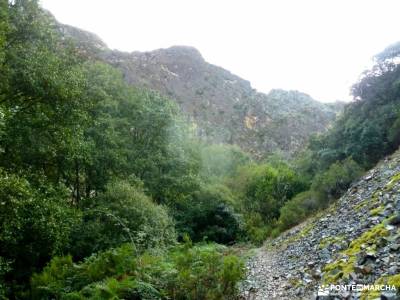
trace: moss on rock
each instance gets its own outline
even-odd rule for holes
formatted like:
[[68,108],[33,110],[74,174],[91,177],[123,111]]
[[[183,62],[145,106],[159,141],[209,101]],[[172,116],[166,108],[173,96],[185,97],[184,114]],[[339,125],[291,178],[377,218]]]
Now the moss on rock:
[[[381,277],[377,280],[375,281],[374,285],[387,285],[391,287],[393,286],[397,289],[396,290],[398,294],[400,290],[400,274],[390,276],[386,275]],[[375,299],[379,299],[380,295],[380,291],[374,290],[364,290],[362,294],[360,299],[363,300]]]
[[368,251],[372,251],[376,250],[376,245],[382,237],[386,237],[389,233],[388,230],[384,227],[383,222],[373,227],[369,230],[365,232],[357,239],[351,242],[348,248],[341,252],[341,258],[329,264],[325,265],[324,269],[325,275],[324,273],[323,280],[324,284],[330,284],[337,283],[340,278],[348,278],[350,273],[354,272],[354,268],[357,258],[357,254],[360,253],[363,248]]
[[383,212],[385,207],[382,205],[379,206],[371,210],[370,211],[370,215],[372,216],[376,216],[380,214],[382,212]]
[[400,173],[395,174],[397,175],[392,176],[391,180],[389,181],[385,187],[385,190],[388,191],[392,190],[396,183],[398,183],[400,180]]
[[339,235],[337,236],[332,236],[321,239],[319,245],[319,249],[323,249],[327,247],[332,244],[339,243],[337,244],[343,245],[346,243],[343,241],[344,235]]

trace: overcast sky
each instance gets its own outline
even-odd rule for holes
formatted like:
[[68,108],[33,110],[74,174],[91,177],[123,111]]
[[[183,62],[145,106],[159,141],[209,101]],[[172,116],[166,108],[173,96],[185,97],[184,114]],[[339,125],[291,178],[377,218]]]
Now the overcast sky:
[[272,88],[295,89],[309,94],[320,101],[349,100],[349,88],[357,79],[360,73],[370,65],[372,56],[382,50],[388,45],[400,40],[400,0],[237,0],[60,0],[41,0],[42,6],[52,12],[60,22],[72,25],[96,33],[111,48],[126,51],[145,51],[177,45],[188,45],[196,47],[208,62],[218,65],[250,81],[253,87],[260,91],[267,92]]

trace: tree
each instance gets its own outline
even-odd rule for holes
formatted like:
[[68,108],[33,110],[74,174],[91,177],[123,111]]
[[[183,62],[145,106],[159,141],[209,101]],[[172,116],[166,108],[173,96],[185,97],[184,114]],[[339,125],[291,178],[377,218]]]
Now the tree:
[[93,253],[115,247],[117,247],[125,243],[131,243],[140,251],[155,249],[163,249],[175,243],[176,238],[174,223],[165,207],[153,203],[151,199],[145,195],[141,189],[141,183],[131,183],[127,181],[115,181],[108,184],[105,192],[100,194],[94,198],[86,199],[84,205],[82,222],[76,226],[72,235],[72,241],[70,251],[74,255],[75,259],[81,259],[88,256]]
[[0,171],[0,242],[2,246],[0,250],[0,256],[7,262],[11,272],[6,273],[5,280],[9,283],[15,282],[19,284],[26,284],[32,272],[40,270],[50,259],[54,255],[63,254],[69,242],[69,238],[72,228],[79,220],[80,214],[69,207],[66,200],[68,195],[62,186],[55,188],[45,183],[39,178],[42,183],[39,189],[32,188],[26,178]]
[[301,179],[288,165],[282,162],[278,162],[273,166],[269,164],[257,165],[251,164],[247,166],[240,168],[235,180],[236,191],[244,198],[243,203],[243,208],[246,212],[259,213],[264,219],[266,223],[272,223],[275,219],[279,217],[279,210],[284,204],[288,200],[298,193],[305,190],[307,186],[306,182]]

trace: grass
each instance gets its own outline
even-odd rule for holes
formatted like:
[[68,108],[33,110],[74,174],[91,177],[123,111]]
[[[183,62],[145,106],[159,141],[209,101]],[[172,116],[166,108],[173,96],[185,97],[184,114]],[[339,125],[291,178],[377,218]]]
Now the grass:
[[319,245],[319,249],[323,249],[327,247],[332,244],[337,243],[341,244],[342,245],[344,244],[343,237],[344,239],[344,235],[339,235],[337,236],[333,236],[327,237],[323,239],[321,239]]

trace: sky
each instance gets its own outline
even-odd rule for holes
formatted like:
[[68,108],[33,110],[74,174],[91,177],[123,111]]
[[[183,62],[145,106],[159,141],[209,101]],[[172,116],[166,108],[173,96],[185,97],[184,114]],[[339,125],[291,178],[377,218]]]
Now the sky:
[[358,79],[361,73],[372,64],[372,57],[390,44],[400,40],[400,1],[396,0],[143,0],[40,0],[42,6],[50,11],[60,22],[71,25],[96,33],[110,48],[125,51],[146,51],[178,45],[186,45],[196,47],[208,62],[222,67],[251,82],[252,86],[259,91],[266,92],[273,88],[289,89],[302,91],[323,102],[329,102],[338,100],[351,101],[350,88]]

